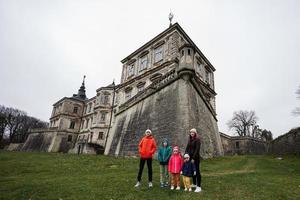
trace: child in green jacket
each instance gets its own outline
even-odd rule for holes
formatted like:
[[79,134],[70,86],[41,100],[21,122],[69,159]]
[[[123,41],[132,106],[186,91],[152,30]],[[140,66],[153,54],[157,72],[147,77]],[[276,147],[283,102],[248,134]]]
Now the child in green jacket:
[[168,164],[170,157],[172,153],[172,149],[170,145],[169,144],[167,139],[164,139],[162,142],[161,146],[159,147],[158,154],[158,160],[160,164],[160,185],[161,187],[165,187],[168,186],[169,175],[168,172]]

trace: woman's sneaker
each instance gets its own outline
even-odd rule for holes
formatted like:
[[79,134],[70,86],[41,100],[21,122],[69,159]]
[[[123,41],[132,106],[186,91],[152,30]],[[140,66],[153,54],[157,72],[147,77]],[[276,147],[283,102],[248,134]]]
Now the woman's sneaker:
[[193,192],[201,192],[202,191],[201,187],[196,187],[196,190]]
[[174,186],[170,186],[172,187],[169,189],[174,190]]
[[142,184],[138,181],[134,187],[138,187]]
[[189,189],[185,188],[184,191],[187,191]]
[[197,186],[193,184],[192,183],[191,188],[196,188]]
[[190,189],[187,191],[192,192],[192,188],[188,188]]
[[176,190],[180,190],[180,186],[178,186],[177,185]]
[[149,182],[148,184],[149,188],[152,188],[153,186],[152,182]]

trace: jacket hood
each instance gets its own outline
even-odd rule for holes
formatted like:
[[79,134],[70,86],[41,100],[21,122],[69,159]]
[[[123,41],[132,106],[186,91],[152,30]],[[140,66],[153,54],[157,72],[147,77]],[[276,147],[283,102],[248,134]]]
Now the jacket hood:
[[166,138],[162,140],[161,145],[163,148],[163,143],[167,142],[165,143],[167,143],[167,148],[169,146],[169,142]]

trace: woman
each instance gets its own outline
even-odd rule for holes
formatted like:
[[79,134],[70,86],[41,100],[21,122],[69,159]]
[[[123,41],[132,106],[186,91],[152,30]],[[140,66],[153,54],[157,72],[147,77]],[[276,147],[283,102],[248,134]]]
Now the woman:
[[192,187],[196,187],[195,191],[193,192],[201,192],[201,182],[200,163],[200,150],[201,142],[199,136],[198,138],[197,130],[194,128],[190,130],[189,140],[187,145],[186,148],[185,153],[189,154],[192,163],[193,162],[195,164],[196,170],[196,175],[193,176],[193,183]]

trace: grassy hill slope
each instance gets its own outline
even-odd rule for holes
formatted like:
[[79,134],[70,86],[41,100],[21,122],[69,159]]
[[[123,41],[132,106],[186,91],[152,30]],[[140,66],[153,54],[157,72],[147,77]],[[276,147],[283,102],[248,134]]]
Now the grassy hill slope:
[[144,171],[142,184],[141,188],[137,189],[133,187],[136,182],[136,178],[138,167],[138,159],[130,158],[116,158],[104,156],[88,155],[77,155],[45,153],[0,152],[0,199],[102,199],[149,199],[153,200],[160,199],[178,199],[182,200],[187,199],[290,199],[300,199],[300,157],[292,156],[284,157],[283,161],[271,156],[243,156],[223,157],[205,160],[201,164],[203,185],[202,186],[203,192],[199,193],[190,193],[182,191],[172,191],[168,188],[161,189],[159,186],[159,167],[158,162],[153,161],[154,173],[154,188],[149,189],[147,186],[147,170]]

